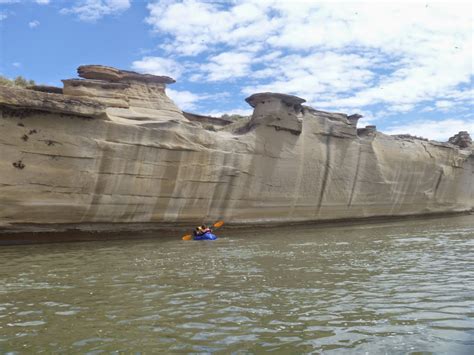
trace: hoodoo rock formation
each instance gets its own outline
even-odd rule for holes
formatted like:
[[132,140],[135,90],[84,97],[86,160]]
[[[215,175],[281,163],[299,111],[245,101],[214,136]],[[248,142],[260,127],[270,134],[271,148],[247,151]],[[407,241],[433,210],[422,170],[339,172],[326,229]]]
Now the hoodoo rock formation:
[[222,219],[234,224],[297,222],[470,211],[474,206],[474,155],[470,139],[464,131],[446,143],[422,140],[409,136],[389,136],[377,131],[374,125],[357,129],[358,114],[349,115],[319,111],[303,104],[306,100],[290,95],[270,93],[255,94],[246,99],[255,110],[248,120],[233,121],[184,113],[165,94],[166,85],[175,82],[170,77],[145,75],[103,66],[79,66],[79,79],[63,80],[64,88],[34,87],[27,89],[0,87],[0,230],[16,231],[23,228],[61,230],[62,227],[94,230],[99,223],[112,230],[134,223],[151,223],[158,226],[174,223],[183,224]]

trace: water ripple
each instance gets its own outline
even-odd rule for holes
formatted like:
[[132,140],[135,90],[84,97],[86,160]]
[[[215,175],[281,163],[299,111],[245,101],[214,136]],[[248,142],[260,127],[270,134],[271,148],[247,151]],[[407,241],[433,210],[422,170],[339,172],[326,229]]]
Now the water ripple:
[[17,246],[0,249],[0,352],[5,353],[75,353],[186,352],[255,353],[270,351],[281,353],[327,352],[332,353],[408,353],[413,352],[472,353],[474,343],[474,217],[467,217],[335,228],[292,228],[290,241],[286,231],[272,229],[224,236],[214,243],[192,243],[174,239],[138,240],[26,246]]

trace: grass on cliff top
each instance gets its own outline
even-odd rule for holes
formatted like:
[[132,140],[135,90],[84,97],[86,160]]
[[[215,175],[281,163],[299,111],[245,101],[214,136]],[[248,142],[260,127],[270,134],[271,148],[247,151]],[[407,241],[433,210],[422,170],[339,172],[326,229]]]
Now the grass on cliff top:
[[229,120],[236,121],[244,119],[246,119],[250,116],[246,116],[237,114],[223,114],[220,118]]
[[25,88],[29,86],[36,85],[36,84],[34,80],[28,80],[21,76],[17,76],[17,77],[13,79],[9,79],[6,77],[0,75],[0,85],[5,86],[14,87]]

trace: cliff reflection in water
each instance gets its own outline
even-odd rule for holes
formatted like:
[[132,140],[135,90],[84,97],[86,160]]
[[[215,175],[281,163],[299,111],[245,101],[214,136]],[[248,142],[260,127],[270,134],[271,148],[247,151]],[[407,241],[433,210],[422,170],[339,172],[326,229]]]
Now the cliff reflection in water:
[[332,352],[404,353],[422,351],[441,353],[470,353],[474,345],[474,215],[453,218],[332,228],[300,228],[296,230],[266,230],[224,235],[216,242],[184,242],[174,237],[143,240],[12,246],[0,248],[0,352],[58,352],[141,351],[145,353],[179,351],[190,352],[229,351]]

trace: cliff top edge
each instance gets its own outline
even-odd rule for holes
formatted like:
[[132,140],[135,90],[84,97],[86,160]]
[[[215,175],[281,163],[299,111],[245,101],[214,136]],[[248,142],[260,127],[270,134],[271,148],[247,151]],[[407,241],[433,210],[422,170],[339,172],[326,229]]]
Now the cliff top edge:
[[268,92],[263,92],[261,93],[256,93],[246,98],[245,100],[251,107],[255,107],[259,101],[263,101],[267,100],[271,98],[279,99],[285,103],[292,105],[300,105],[306,101],[306,100],[296,96],[287,94]]
[[120,81],[136,81],[148,83],[155,83],[170,84],[176,82],[173,78],[166,76],[160,76],[148,74],[143,74],[131,71],[126,70],[122,70],[112,67],[100,65],[82,65],[77,68],[78,76],[87,79],[111,81],[115,82]]

